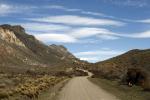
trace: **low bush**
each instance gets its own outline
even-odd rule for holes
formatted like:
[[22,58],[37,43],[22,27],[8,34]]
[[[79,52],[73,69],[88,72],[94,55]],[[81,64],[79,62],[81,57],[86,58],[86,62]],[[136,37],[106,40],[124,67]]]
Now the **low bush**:
[[130,70],[129,68],[127,72],[126,79],[127,83],[132,85],[136,84],[134,85],[143,85],[148,76],[146,72],[139,68],[130,68]]
[[0,90],[0,99],[6,98],[10,97],[9,96],[8,92],[4,90]]
[[150,91],[150,78],[146,78],[148,79],[145,79],[143,85],[142,86],[145,91]]
[[30,98],[37,98],[39,94],[39,92],[48,88],[52,86],[53,86],[58,83],[64,79],[63,77],[46,76],[41,77],[39,78],[26,81],[24,84],[20,84],[17,88],[16,86],[15,92],[17,93],[21,93],[19,94],[24,95]]

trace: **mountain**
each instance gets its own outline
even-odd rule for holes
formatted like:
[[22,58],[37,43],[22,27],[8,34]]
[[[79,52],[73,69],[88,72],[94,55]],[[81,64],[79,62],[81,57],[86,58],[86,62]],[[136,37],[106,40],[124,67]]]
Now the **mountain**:
[[124,54],[118,56],[104,61],[95,63],[91,69],[91,70],[95,70],[100,71],[100,74],[108,78],[119,78],[119,79],[123,77],[127,72],[128,69],[131,68],[137,68],[137,69],[139,68],[145,71],[147,71],[148,74],[150,71],[150,49],[145,50],[141,50],[135,49],[130,51],[129,51]]
[[80,62],[80,60],[79,60],[68,51],[64,46],[60,45],[52,45],[48,46],[44,44],[40,41],[35,38],[34,36],[27,34],[24,28],[18,25],[13,26],[4,24],[6,25],[0,25],[0,67],[3,67],[4,69],[8,67],[11,68],[26,69],[31,68],[30,66],[50,67],[61,66],[66,66],[73,65],[74,62]]

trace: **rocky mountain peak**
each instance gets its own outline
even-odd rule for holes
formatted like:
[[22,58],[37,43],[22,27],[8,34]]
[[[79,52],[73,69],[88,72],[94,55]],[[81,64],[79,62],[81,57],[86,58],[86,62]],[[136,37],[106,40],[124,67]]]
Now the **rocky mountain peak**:
[[50,49],[55,50],[58,54],[62,55],[62,59],[65,59],[67,57],[71,58],[75,58],[75,56],[70,53],[67,49],[68,48],[66,48],[62,45],[57,45],[53,44],[49,46]]
[[18,33],[25,33],[25,30],[22,26],[18,25],[14,25],[16,26],[12,26],[13,31],[17,32]]
[[67,51],[67,47],[66,49],[63,45],[57,45],[53,44],[49,46],[50,48],[59,50],[63,51]]
[[17,26],[13,26],[5,24],[6,25],[1,25],[0,28],[0,39],[5,41],[6,42],[18,45],[18,46],[22,46],[25,47],[25,46],[16,36],[14,32],[16,32],[14,30],[18,31],[19,32],[23,31],[23,28],[22,30],[20,26],[20,28]]
[[2,24],[4,25],[0,25],[1,28],[6,29],[19,33],[25,33],[25,29],[21,26],[20,25],[16,25],[12,26],[8,24]]

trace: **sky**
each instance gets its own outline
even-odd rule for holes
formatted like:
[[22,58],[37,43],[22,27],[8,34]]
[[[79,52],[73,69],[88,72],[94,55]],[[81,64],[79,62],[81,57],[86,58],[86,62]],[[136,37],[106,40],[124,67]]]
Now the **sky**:
[[22,25],[26,30],[27,33],[33,35],[38,39],[43,42],[47,45],[56,44],[60,45],[64,45],[69,51],[82,60],[86,60],[90,62],[95,62],[102,61],[121,54],[133,49],[146,49],[150,48],[150,9],[150,0],[0,0],[0,24]]

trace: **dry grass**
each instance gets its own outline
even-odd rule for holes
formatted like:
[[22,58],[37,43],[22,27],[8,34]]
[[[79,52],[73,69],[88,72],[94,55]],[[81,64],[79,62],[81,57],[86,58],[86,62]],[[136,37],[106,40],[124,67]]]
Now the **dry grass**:
[[63,77],[58,77],[47,75],[38,75],[35,77],[28,75],[20,75],[22,74],[16,75],[11,75],[1,74],[0,77],[0,99],[9,98],[11,98],[15,96],[19,95],[29,98],[38,98],[39,93],[51,87],[52,87],[61,81],[67,78]]
[[106,80],[108,79],[100,78],[90,78],[89,80],[94,83],[96,84],[105,90],[111,93],[116,96],[122,100],[149,100],[150,98],[150,92],[144,91],[143,90],[141,87],[137,86],[129,87],[125,85],[118,84],[118,81]]

